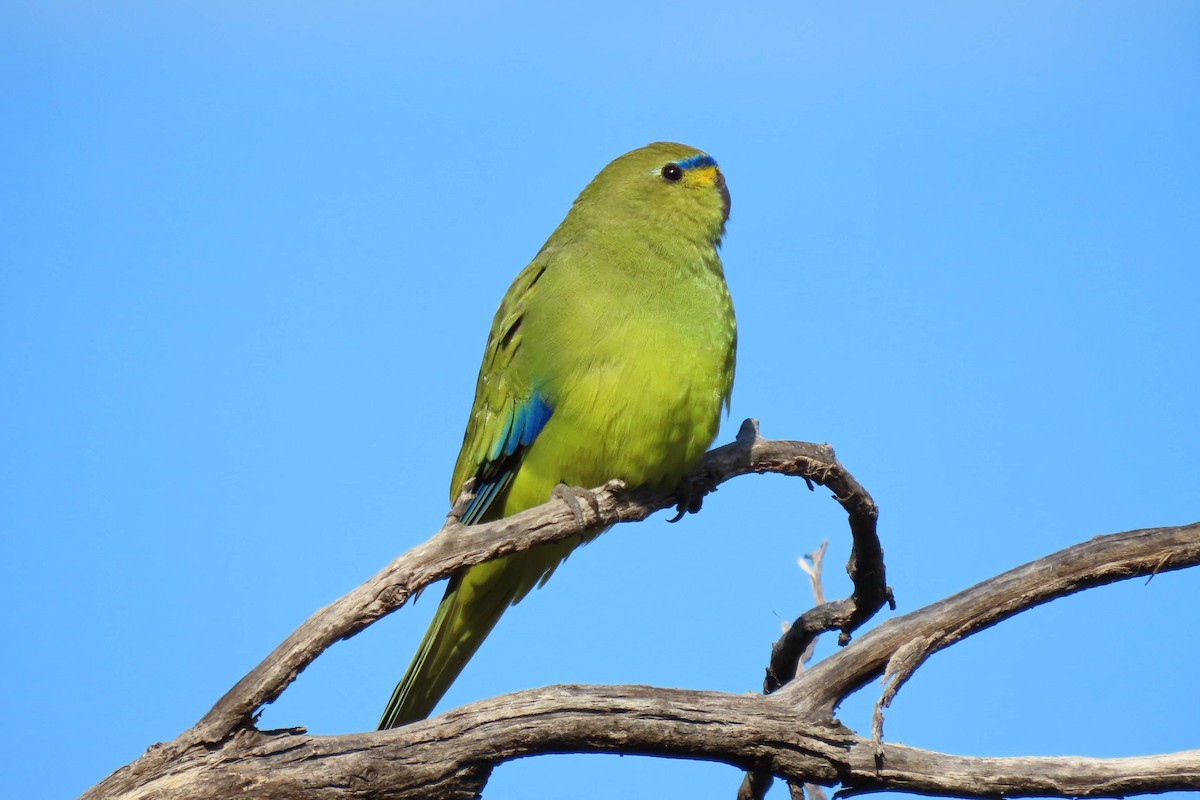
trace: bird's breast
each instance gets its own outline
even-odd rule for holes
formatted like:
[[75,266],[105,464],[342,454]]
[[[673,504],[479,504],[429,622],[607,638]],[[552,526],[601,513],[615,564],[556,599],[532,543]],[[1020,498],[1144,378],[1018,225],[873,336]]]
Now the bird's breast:
[[723,399],[728,385],[728,336],[718,328],[700,339],[672,325],[642,326],[618,334],[618,327],[594,331],[587,344],[579,343],[571,363],[547,389],[554,410],[550,420],[527,455],[525,467],[571,485],[594,486],[616,477],[631,485],[674,485],[708,447],[717,431]]

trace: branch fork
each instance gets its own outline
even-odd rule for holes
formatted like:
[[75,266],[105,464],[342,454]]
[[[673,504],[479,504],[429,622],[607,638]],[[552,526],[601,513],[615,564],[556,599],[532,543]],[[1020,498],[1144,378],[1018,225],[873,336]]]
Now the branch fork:
[[[906,680],[933,653],[1033,606],[1094,586],[1200,565],[1200,523],[1101,536],[1027,564],[917,611],[891,619],[849,641],[893,597],[886,583],[876,504],[825,445],[762,439],[756,421],[746,420],[734,442],[708,452],[677,492],[627,491],[612,483],[592,490],[587,514],[556,499],[518,515],[482,525],[463,526],[458,522],[469,485],[436,535],[391,562],[376,576],[313,615],[222,697],[196,725],[109,776],[82,796],[88,800],[195,800],[224,798],[248,792],[275,800],[373,798],[477,798],[495,764],[512,758],[550,752],[634,753],[721,761],[751,771],[741,796],[761,797],[773,774],[790,782],[794,797],[804,784],[842,785],[841,794],[894,790],[968,797],[1023,796],[1110,796],[1200,788],[1200,751],[1121,759],[965,757],[882,743],[882,713]],[[717,485],[741,474],[766,472],[790,475],[827,487],[846,510],[854,548],[848,568],[854,586],[850,597],[818,604],[793,622],[772,649],[762,697],[637,686],[553,686],[492,698],[393,730],[326,737],[310,736],[301,729],[261,732],[253,725],[260,708],[275,699],[324,650],[401,607],[430,583],[490,558],[646,517],[664,507],[693,512]],[[875,710],[870,738],[860,736],[836,723],[832,711],[844,697],[879,676],[887,682]],[[845,647],[799,674],[803,656],[820,633],[837,630]],[[819,556],[809,577],[819,590]]]

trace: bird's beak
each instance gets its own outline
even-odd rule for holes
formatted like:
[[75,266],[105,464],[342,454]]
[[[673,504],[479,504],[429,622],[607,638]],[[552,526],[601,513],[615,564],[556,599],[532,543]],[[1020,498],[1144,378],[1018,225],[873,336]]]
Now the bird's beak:
[[692,187],[708,189],[716,189],[722,198],[723,210],[723,220],[728,218],[730,207],[730,196],[723,174],[717,166],[713,165],[688,170],[685,174],[685,183]]
[[723,222],[730,217],[730,189],[725,184],[725,174],[721,170],[716,168],[716,178],[713,183],[717,191],[721,193],[721,221]]

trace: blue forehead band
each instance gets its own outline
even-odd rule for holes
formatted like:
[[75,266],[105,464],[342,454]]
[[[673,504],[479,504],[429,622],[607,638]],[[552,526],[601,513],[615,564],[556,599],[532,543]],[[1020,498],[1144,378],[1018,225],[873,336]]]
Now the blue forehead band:
[[685,170],[689,170],[704,167],[717,167],[717,162],[710,156],[706,154],[698,154],[677,162],[679,166]]

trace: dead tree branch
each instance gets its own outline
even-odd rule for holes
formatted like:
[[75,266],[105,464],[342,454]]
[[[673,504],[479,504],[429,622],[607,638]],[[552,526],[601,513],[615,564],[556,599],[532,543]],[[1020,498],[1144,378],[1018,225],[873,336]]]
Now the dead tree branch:
[[[396,730],[329,737],[308,736],[302,729],[262,732],[252,724],[259,707],[274,700],[323,650],[398,608],[423,587],[467,565],[581,533],[570,508],[557,501],[488,525],[462,527],[452,520],[430,540],[398,558],[368,582],[311,617],[223,697],[199,723],[169,743],[155,746],[84,794],[88,800],[127,798],[225,798],[245,791],[264,798],[475,798],[495,765],[511,758],[549,752],[610,752],[708,759],[782,777],[790,783],[839,784],[850,792],[890,789],[974,797],[1047,795],[1102,796],[1200,788],[1200,751],[1131,759],[983,758],[947,755],[892,745],[854,734],[833,720],[832,710],[841,698],[890,668],[895,689],[928,655],[1025,609],[1091,586],[1200,564],[1200,524],[1102,536],[1018,568],[917,612],[886,622],[769,695],[759,697],[635,686],[558,686],[521,692],[477,703]],[[794,475],[828,486],[847,509],[855,547],[852,597],[815,608],[826,611],[805,625],[813,631],[839,629],[846,637],[888,600],[872,501],[823,445],[761,440],[749,421],[735,442],[710,452],[678,496],[601,489],[596,509],[584,512],[586,529],[640,519],[673,503],[691,511],[705,491],[736,475],[759,471]]]
[[[798,566],[808,576],[813,597],[814,607],[821,607],[826,603],[822,578],[823,562],[828,540],[823,540],[817,550],[798,559]],[[736,796],[737,800],[761,800],[773,784],[773,776],[767,772],[747,772]],[[824,792],[815,784],[807,783],[802,785],[789,785],[790,792],[793,797],[807,797],[811,800],[824,800]],[[807,643],[798,658],[794,672],[802,671],[814,655],[817,634],[809,633]],[[773,670],[769,665],[763,693],[770,693],[772,689]],[[773,648],[772,662],[779,657],[780,646],[778,642]],[[785,623],[783,633],[785,640],[791,628],[792,623]]]

